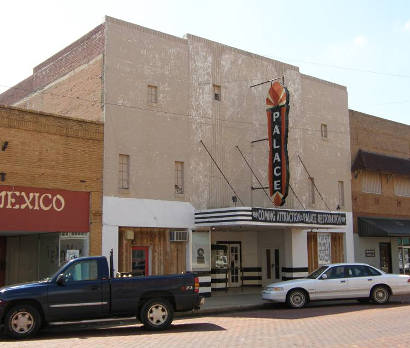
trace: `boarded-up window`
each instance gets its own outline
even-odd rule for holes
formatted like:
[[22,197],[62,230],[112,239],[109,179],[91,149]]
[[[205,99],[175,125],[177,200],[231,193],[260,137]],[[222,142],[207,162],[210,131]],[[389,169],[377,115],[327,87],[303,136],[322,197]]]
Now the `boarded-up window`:
[[379,172],[364,171],[362,175],[362,190],[363,192],[368,193],[381,194],[381,176]]
[[400,196],[410,197],[410,178],[403,177],[399,177],[395,176],[394,179],[394,189],[395,195]]
[[129,187],[129,155],[120,154],[119,157],[119,188],[122,189],[128,189]]
[[[327,260],[322,261],[329,261],[329,256],[332,263],[337,263],[344,262],[344,233],[326,233],[308,232],[307,236],[308,258],[308,268],[309,272],[312,272],[319,267],[319,248],[321,248],[321,257],[322,259],[326,258]],[[329,237],[323,237],[323,235],[331,236]]]

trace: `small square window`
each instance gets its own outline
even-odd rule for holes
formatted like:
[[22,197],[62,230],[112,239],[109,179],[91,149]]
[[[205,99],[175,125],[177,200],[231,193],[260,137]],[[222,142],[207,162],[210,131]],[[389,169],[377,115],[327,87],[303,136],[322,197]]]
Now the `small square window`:
[[148,86],[148,104],[157,104],[158,102],[158,90],[157,86],[149,85]]
[[219,101],[221,101],[221,86],[215,85],[213,85],[214,99],[214,100]]
[[328,136],[327,125],[325,124],[321,124],[321,134],[322,138],[328,138]]

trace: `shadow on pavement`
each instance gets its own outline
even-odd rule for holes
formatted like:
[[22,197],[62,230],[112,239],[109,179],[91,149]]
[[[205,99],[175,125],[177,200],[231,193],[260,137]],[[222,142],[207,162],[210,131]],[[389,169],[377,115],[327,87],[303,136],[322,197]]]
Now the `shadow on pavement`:
[[[140,325],[132,325],[112,327],[103,327],[89,326],[85,328],[80,325],[73,324],[68,327],[65,325],[52,327],[42,331],[35,337],[26,341],[35,341],[47,339],[67,339],[74,338],[85,339],[95,337],[101,337],[110,336],[108,337],[123,336],[154,335],[176,333],[214,331],[225,331],[223,327],[209,323],[203,323],[181,324],[174,324],[168,329],[164,331],[147,331]],[[9,338],[3,334],[0,337],[0,342],[17,342],[17,341]]]
[[410,301],[404,301],[392,299],[392,301],[385,305],[378,305],[370,303],[360,303],[355,300],[348,300],[339,302],[335,301],[321,301],[309,303],[305,308],[299,309],[293,309],[289,308],[284,304],[265,304],[263,309],[248,311],[225,313],[214,315],[220,317],[257,318],[276,319],[300,319],[323,316],[347,313],[366,310],[401,307],[404,306],[410,306]]

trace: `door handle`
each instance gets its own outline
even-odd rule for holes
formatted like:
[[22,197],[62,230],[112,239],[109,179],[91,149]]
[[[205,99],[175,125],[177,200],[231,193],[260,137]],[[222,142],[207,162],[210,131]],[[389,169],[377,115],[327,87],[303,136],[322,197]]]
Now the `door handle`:
[[346,280],[341,280],[340,283],[346,283]]
[[91,285],[91,290],[98,290],[99,287],[96,285],[92,286]]
[[369,278],[368,281],[372,281],[374,279]]

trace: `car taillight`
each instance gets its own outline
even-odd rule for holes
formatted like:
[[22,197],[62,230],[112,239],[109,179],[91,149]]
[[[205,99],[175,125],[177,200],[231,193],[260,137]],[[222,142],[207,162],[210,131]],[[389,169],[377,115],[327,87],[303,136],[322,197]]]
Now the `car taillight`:
[[408,280],[408,283],[410,283],[410,277]]
[[196,277],[194,279],[194,291],[195,293],[199,293],[199,279],[200,278]]

